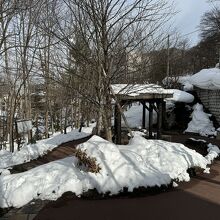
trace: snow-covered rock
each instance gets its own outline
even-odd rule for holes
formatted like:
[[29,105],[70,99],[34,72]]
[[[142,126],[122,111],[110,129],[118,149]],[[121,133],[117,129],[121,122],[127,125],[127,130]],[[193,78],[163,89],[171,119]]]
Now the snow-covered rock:
[[209,161],[210,165],[212,161],[216,158],[217,158],[220,153],[220,149],[215,145],[213,145],[210,143],[209,145],[208,143],[208,147],[207,152],[208,150],[208,156],[207,154],[206,159]]
[[90,140],[78,146],[79,149],[86,152],[88,156],[96,158],[97,162],[101,168],[100,174],[91,173],[78,169],[78,159],[74,157],[68,157],[64,159],[55,161],[38,167],[23,173],[0,176],[0,207],[20,207],[34,199],[44,199],[55,200],[61,196],[64,192],[71,191],[79,196],[90,189],[96,189],[100,193],[105,193],[116,194],[123,190],[126,186],[130,192],[134,189],[141,186],[146,187],[160,186],[170,184],[172,180],[179,181],[189,181],[190,179],[186,169],[193,167],[199,167],[205,170],[208,163],[207,159],[193,150],[187,149],[185,145],[158,140],[147,140],[140,136],[135,136],[128,145],[116,145],[97,136],[93,136]]
[[216,135],[216,133],[215,129],[213,125],[213,122],[208,118],[212,115],[205,113],[203,110],[203,106],[200,104],[198,103],[193,106],[192,118],[193,119],[189,122],[188,127],[185,131],[186,132],[191,132],[200,134],[202,136]]

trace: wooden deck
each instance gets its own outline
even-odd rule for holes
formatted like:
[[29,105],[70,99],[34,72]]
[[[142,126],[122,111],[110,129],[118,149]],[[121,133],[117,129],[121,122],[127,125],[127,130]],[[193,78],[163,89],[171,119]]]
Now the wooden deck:
[[163,219],[168,220],[214,220],[219,219],[220,201],[220,162],[218,159],[212,166],[211,174],[202,174],[195,177],[188,183],[182,183],[176,188],[167,191],[152,195],[143,194],[137,197],[122,197],[106,199],[82,199],[71,196],[64,196],[56,201],[50,202],[42,209],[36,217],[35,220],[58,220],[62,219],[69,220],[76,219],[85,220],[89,219],[104,220],[141,220],[146,219],[155,220],[159,220]]
[[[211,174],[205,174],[201,173],[192,178],[190,182],[180,183],[178,187],[155,194],[148,194],[144,193],[138,196],[130,195],[117,196],[117,198],[101,199],[81,199],[76,197],[71,194],[67,194],[63,196],[56,201],[49,202],[38,214],[35,218],[35,220],[45,220],[76,219],[85,220],[89,219],[104,220],[102,219],[111,220],[123,220],[121,219],[131,220],[138,219],[136,220],[148,219],[155,220],[164,219],[173,220],[192,219],[196,220],[219,219],[220,201],[220,161],[218,158],[211,166]],[[25,164],[22,167],[23,171],[27,170],[46,163],[72,155],[75,150],[75,146],[80,143],[84,142],[90,138],[90,137],[76,141],[68,142],[56,148],[43,157]],[[186,144],[187,139],[192,135],[176,135],[172,135],[172,141]],[[196,136],[192,137],[196,139],[204,139],[208,142],[220,146],[220,140],[203,138]],[[204,154],[207,152],[198,149]]]
[[210,174],[203,174],[205,173],[199,174],[198,175],[191,179],[190,183],[181,183],[179,189],[180,189],[203,200],[208,201],[214,204],[220,205],[220,160],[216,160],[212,165],[211,167]]
[[[111,220],[123,220],[121,219],[132,220],[136,219],[139,220],[145,219],[158,220],[164,219],[171,220],[183,220],[187,219],[200,220],[210,220],[219,219],[220,201],[220,161],[218,158],[211,166],[211,174],[205,174],[202,173],[192,178],[190,182],[180,183],[177,188],[173,188],[167,191],[152,195],[146,194],[135,196],[125,196],[116,198],[104,199],[82,199],[69,195],[62,197],[56,201],[50,202],[42,209],[36,217],[35,220],[52,220],[64,219],[68,220],[73,218],[83,220],[89,219],[104,220],[102,219]],[[191,136],[185,135],[173,135],[172,140],[176,142],[183,143]],[[206,141],[220,146],[220,140],[203,138],[195,136],[196,139],[206,139]]]

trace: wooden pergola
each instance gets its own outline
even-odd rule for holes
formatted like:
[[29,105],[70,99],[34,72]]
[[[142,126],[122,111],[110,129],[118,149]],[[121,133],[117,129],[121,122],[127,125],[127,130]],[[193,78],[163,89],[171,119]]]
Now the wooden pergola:
[[[157,85],[152,84],[148,84],[146,85],[140,85],[140,87],[142,86],[144,90],[140,89],[137,93],[138,94],[134,94],[134,90],[129,93],[131,94],[126,94],[125,90],[122,92],[118,91],[118,92],[114,94],[117,101],[120,106],[122,107],[129,104],[136,102],[140,102],[141,103],[143,107],[142,118],[142,129],[146,129],[146,108],[149,112],[149,123],[148,127],[149,131],[149,138],[153,138],[153,112],[154,110],[157,114],[157,139],[161,139],[161,135],[162,123],[165,116],[165,112],[166,108],[164,99],[173,97],[173,94],[169,92],[169,90],[164,89],[161,87]],[[117,105],[115,104],[114,122],[115,136],[115,140],[116,144],[121,144],[121,112]],[[151,89],[151,86],[156,86],[156,90],[155,88]],[[145,86],[147,86],[147,90],[146,91]],[[136,85],[137,89],[138,85]],[[149,103],[148,105],[145,103]]]

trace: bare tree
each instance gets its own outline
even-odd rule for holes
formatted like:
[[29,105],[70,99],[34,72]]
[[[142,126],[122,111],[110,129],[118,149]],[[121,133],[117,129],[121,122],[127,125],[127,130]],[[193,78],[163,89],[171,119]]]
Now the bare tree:
[[[170,15],[170,7],[165,0],[134,0],[130,1],[122,0],[102,0],[98,1],[92,0],[85,1],[73,0],[65,0],[61,1],[50,1],[53,6],[54,19],[56,23],[57,28],[50,32],[66,46],[70,52],[72,63],[71,73],[82,86],[75,91],[77,93],[90,104],[94,105],[96,109],[97,132],[99,135],[104,128],[105,137],[111,141],[111,118],[112,114],[110,89],[111,83],[125,75],[125,70],[130,74],[126,64],[131,53],[136,54],[139,48],[145,47],[145,50],[148,51],[155,47],[159,34],[158,34],[163,25],[168,19]],[[41,28],[48,32],[47,24],[42,20]],[[79,40],[79,35],[81,39],[81,43]],[[125,69],[122,71],[122,66]]]
[[37,37],[36,38],[38,32],[35,25],[37,16],[39,15],[40,6],[39,1],[35,0],[30,0],[28,1],[6,1],[8,2],[12,2],[14,13],[9,10],[10,14],[6,16],[8,12],[6,13],[5,18],[7,18],[7,29],[4,21],[2,18],[2,31],[5,26],[5,34],[4,47],[2,53],[4,60],[4,65],[2,66],[5,71],[5,80],[8,85],[7,104],[7,121],[10,147],[12,152],[14,149],[13,145],[14,127],[14,122],[15,116],[22,118],[31,118],[31,104],[30,87],[31,75],[33,72],[35,64],[35,54],[39,45],[39,41]]
[[202,18],[200,23],[201,35],[202,38],[205,39],[212,36],[217,34],[218,36],[220,33],[220,11],[219,7],[215,6],[212,10],[205,13]]

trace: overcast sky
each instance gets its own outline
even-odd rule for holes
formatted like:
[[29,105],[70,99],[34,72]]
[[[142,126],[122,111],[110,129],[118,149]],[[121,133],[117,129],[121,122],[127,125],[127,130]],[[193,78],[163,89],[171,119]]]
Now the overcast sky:
[[[194,31],[197,29],[200,22],[201,17],[205,11],[211,9],[211,5],[207,3],[207,0],[174,0],[176,6],[176,10],[180,11],[179,12],[174,19],[175,21],[174,25],[176,26],[179,32],[183,35]],[[199,40],[199,31],[197,32],[187,36],[190,40],[191,41],[191,45],[195,45]]]

